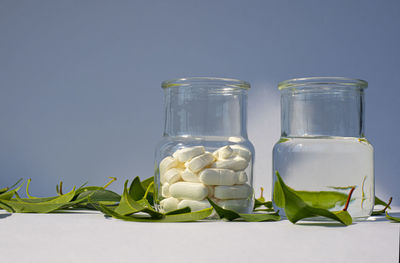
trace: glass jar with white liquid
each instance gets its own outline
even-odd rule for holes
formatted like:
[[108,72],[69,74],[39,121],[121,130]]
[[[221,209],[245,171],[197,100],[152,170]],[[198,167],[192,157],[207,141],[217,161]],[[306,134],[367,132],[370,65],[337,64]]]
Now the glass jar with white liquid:
[[253,206],[252,170],[254,157],[254,147],[248,139],[246,126],[247,108],[247,92],[250,86],[247,82],[233,79],[197,77],[172,80],[163,82],[165,109],[165,121],[163,138],[156,147],[155,182],[155,202],[157,210],[167,212],[186,207],[190,207],[192,212],[211,207],[208,198],[224,208],[231,209],[241,213],[251,213]]
[[[274,184],[276,179],[275,171],[279,172],[284,182],[291,188],[300,192],[304,201],[317,207],[333,210],[341,210],[344,206],[351,188],[355,187],[348,209],[351,216],[355,219],[364,219],[371,215],[374,204],[374,164],[373,147],[364,136],[364,91],[368,84],[364,80],[333,77],[334,78],[320,77],[316,78],[309,78],[293,79],[281,82],[278,87],[281,92],[281,139],[274,145],[273,156]],[[325,200],[318,200],[317,192],[330,192],[336,199],[329,202]]]

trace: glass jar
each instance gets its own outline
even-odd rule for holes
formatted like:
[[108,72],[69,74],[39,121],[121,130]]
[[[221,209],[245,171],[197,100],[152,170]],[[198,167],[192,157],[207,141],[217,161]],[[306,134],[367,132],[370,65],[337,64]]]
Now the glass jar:
[[155,202],[158,211],[167,212],[189,206],[193,212],[210,207],[207,197],[211,199],[224,208],[231,209],[241,213],[248,213],[252,211],[253,203],[252,172],[254,156],[254,147],[248,139],[246,126],[247,108],[247,90],[251,87],[248,83],[240,80],[219,78],[196,77],[177,79],[163,82],[165,109],[165,121],[163,138],[156,147],[155,182],[156,197]]
[[[352,217],[356,219],[363,219],[371,215],[374,203],[374,163],[373,148],[364,135],[364,89],[367,88],[368,82],[362,80],[334,77],[320,77],[316,78],[309,78],[293,79],[281,82],[278,87],[281,92],[281,138],[275,145],[273,151],[273,170],[279,172],[285,184],[297,191],[304,201],[317,207],[333,210],[341,210],[344,206],[351,188],[355,187],[348,210]],[[274,184],[277,179],[274,174]],[[323,198],[330,199],[329,203]]]

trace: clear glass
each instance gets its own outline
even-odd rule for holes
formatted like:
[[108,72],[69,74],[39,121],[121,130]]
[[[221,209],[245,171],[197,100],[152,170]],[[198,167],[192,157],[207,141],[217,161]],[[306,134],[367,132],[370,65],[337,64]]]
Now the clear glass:
[[[343,208],[345,203],[343,201],[353,185],[355,189],[348,210],[352,217],[356,219],[364,219],[371,215],[374,203],[374,164],[373,147],[364,136],[364,91],[368,83],[362,80],[342,78],[303,78],[289,80],[281,82],[278,86],[281,91],[281,138],[275,145],[273,151],[273,172],[278,171],[286,184],[295,190],[304,191],[323,191],[336,192],[335,196],[341,197],[333,204],[320,206],[332,210],[339,210]],[[306,193],[303,197],[307,203],[324,202],[321,200],[315,201],[316,195]],[[276,178],[274,174],[273,179],[275,184]]]
[[248,213],[252,211],[253,203],[253,170],[254,148],[247,136],[247,90],[251,87],[248,83],[240,80],[216,78],[197,77],[172,80],[163,82],[165,109],[165,121],[163,138],[156,147],[155,162],[156,208],[160,211],[166,212],[188,206],[194,211],[210,207],[207,197],[213,200],[223,207],[243,213]]

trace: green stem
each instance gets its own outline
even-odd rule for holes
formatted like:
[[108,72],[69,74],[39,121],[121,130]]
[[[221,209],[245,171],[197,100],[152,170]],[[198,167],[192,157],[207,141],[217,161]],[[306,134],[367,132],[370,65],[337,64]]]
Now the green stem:
[[109,177],[111,180],[106,184],[105,184],[103,188],[105,189],[112,183],[118,179],[115,177]]

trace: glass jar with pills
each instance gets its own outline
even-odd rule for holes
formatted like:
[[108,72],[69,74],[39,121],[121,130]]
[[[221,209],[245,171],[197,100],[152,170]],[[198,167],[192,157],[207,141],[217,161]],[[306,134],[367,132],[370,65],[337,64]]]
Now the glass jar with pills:
[[177,79],[163,82],[162,87],[164,91],[165,117],[163,138],[156,147],[155,162],[155,203],[158,210],[164,212],[169,212],[189,206],[192,212],[211,207],[208,199],[212,200],[222,207],[242,213],[251,213],[253,206],[252,172],[254,157],[254,148],[247,136],[247,92],[250,87],[249,83],[234,79],[199,77]]

